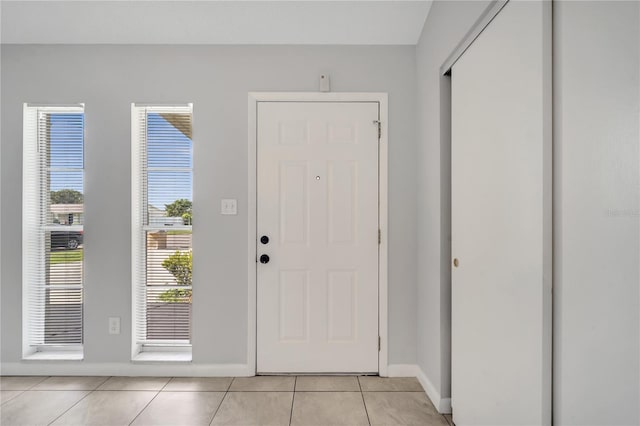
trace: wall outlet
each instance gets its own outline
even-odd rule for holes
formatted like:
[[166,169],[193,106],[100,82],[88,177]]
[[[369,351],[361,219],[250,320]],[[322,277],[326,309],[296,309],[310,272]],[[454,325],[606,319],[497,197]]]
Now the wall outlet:
[[221,202],[221,214],[224,215],[236,215],[237,213],[237,200],[235,199],[222,199]]
[[120,334],[120,317],[109,317],[108,322],[109,330],[109,334],[115,335]]

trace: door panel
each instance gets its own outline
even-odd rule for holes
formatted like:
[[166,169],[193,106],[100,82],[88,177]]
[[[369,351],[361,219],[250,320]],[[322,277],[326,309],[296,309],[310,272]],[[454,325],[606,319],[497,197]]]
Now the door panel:
[[261,373],[282,372],[378,372],[378,127],[378,102],[260,102],[258,106],[257,183],[257,236],[270,236],[269,244],[257,243],[257,255],[268,254],[269,263],[257,263],[257,371]]
[[283,245],[308,245],[309,208],[307,175],[308,177],[308,162],[304,161],[287,161],[279,163],[280,173],[280,184],[279,188],[280,202],[279,216],[281,241]]
[[452,271],[452,402],[454,422],[458,425],[535,425],[550,424],[551,334],[551,256],[550,55],[550,4],[540,1],[510,1],[473,43],[452,68],[452,255],[460,261]]
[[354,341],[356,335],[355,328],[357,297],[357,272],[353,270],[351,271],[328,271],[327,277],[328,301],[328,341]]
[[345,162],[329,161],[328,164],[328,234],[327,238],[330,245],[339,244],[355,245],[356,241],[357,222],[358,218],[356,214],[358,189],[357,184],[358,175],[357,170],[357,162]]
[[291,270],[288,271],[284,270],[279,273],[279,291],[280,297],[278,309],[280,316],[279,320],[280,332],[279,338],[281,342],[288,341],[307,341],[308,335],[309,317],[308,319],[309,305],[308,291],[309,281],[309,275],[308,271]]

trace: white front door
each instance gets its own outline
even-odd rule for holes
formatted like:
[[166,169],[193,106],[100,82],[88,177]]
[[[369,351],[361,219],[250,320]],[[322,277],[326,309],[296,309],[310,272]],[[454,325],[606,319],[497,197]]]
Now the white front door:
[[550,2],[511,0],[465,52],[452,68],[452,257],[456,259],[452,272],[452,399],[453,419],[456,425],[549,425],[551,421],[551,169]]
[[257,373],[298,372],[318,373],[343,372],[378,372],[378,135],[379,103],[372,102],[258,102],[257,112]]

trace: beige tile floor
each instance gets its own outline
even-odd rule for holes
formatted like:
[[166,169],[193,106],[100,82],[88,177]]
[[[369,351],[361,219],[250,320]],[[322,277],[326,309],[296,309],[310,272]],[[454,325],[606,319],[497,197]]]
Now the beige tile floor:
[[452,426],[450,416],[439,415],[415,378],[385,378],[365,376],[264,376],[245,378],[96,377],[0,377],[0,424],[4,426],[71,425],[85,426],[94,425],[116,426],[120,425],[179,426],[202,425],[272,426],[283,425],[334,426],[383,425]]

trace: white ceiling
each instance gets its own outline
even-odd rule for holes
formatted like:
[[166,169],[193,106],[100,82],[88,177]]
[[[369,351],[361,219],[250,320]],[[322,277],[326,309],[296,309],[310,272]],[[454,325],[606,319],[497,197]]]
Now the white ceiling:
[[417,42],[431,5],[431,0],[401,0],[373,1],[367,0],[345,1],[299,0],[281,1],[261,0],[255,1],[233,0],[173,0],[169,1],[149,0],[124,1],[120,0],[1,0],[1,43],[36,44],[271,44],[413,45]]

